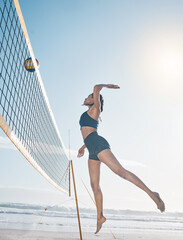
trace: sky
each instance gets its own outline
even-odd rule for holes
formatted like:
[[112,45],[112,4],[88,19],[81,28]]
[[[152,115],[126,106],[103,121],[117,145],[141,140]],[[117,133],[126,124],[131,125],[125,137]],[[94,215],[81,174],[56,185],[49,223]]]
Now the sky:
[[[137,0],[87,0],[71,0],[67,1],[59,0],[38,0],[27,1],[19,0],[34,52],[40,64],[40,71],[47,94],[60,132],[66,148],[69,148],[69,131],[70,137],[71,157],[73,161],[80,207],[95,208],[81,180],[83,180],[91,193],[87,162],[88,154],[79,159],[76,157],[78,149],[82,146],[83,142],[80,131],[79,122],[80,115],[87,109],[82,104],[84,100],[93,90],[94,85],[111,83],[120,85],[120,90],[103,89],[102,94],[104,98],[104,111],[101,115],[102,121],[97,132],[107,139],[114,154],[123,166],[137,175],[151,189],[159,192],[166,205],[167,212],[183,212],[183,195],[182,191],[183,183],[183,147],[183,113],[182,109],[183,101],[183,14],[183,1],[173,0]],[[23,157],[7,138],[1,129],[0,134],[0,190],[1,202],[18,202],[60,205],[64,202],[65,206],[74,206],[74,201],[58,191],[47,182]],[[135,186],[112,173],[106,166],[101,165],[101,186],[104,198],[104,208],[156,211],[156,206],[146,194]]]

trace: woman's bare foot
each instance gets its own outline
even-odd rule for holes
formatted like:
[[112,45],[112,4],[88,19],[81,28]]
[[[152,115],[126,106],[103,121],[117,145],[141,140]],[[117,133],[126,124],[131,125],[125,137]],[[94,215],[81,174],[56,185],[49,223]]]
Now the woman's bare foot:
[[96,234],[99,232],[102,227],[102,225],[106,220],[107,219],[103,216],[101,216],[101,218],[97,220],[97,229],[95,233]]
[[166,211],[165,210],[165,204],[164,203],[157,192],[152,192],[153,195],[152,198],[155,202],[157,206],[158,209],[162,212]]

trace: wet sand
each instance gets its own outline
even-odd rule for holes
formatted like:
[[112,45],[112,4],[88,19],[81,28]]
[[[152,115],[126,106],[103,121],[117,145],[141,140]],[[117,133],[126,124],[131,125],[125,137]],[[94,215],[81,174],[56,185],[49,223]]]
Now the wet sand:
[[[109,233],[99,233],[96,235],[93,233],[82,232],[82,239],[85,240],[111,240],[115,239],[122,240],[171,240],[182,240],[183,238],[182,233],[173,232],[169,233],[158,231],[160,232],[134,232],[126,231],[122,234],[113,233],[115,234]],[[71,232],[73,233],[57,232],[36,231],[18,230],[0,229],[0,240],[53,240],[80,240],[80,236],[79,233]]]

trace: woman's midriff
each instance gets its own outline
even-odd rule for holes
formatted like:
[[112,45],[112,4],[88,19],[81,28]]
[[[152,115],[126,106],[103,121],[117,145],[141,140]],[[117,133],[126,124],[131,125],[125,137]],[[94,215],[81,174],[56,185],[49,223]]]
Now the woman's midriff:
[[92,127],[83,126],[85,127],[81,127],[81,130],[83,138],[84,139],[90,134],[93,132],[94,132],[98,131],[94,128]]

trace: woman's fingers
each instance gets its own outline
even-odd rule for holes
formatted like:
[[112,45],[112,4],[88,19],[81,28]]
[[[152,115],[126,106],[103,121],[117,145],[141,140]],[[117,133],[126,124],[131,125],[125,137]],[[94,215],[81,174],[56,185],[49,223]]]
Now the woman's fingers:
[[78,152],[77,158],[78,157],[82,157],[84,154],[84,150],[81,150],[81,148]]
[[109,88],[112,88],[116,89],[121,88],[117,85],[111,84],[107,84],[108,89]]

